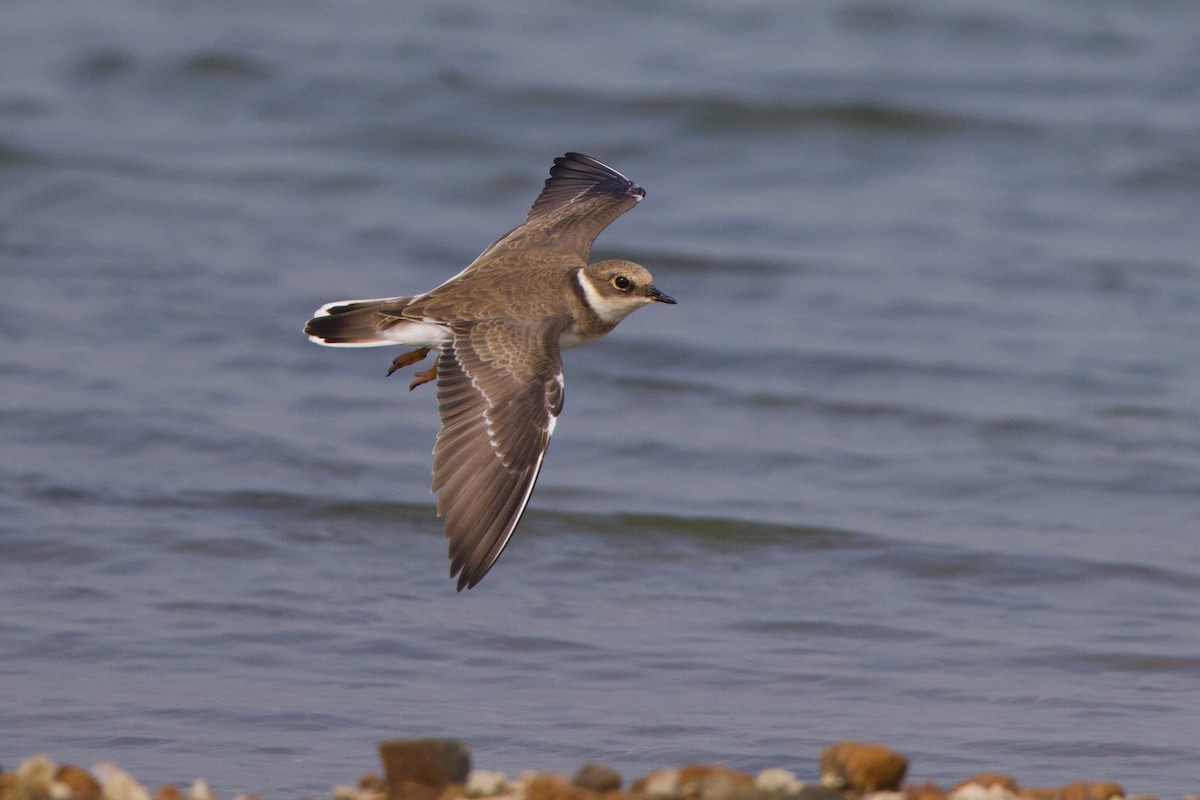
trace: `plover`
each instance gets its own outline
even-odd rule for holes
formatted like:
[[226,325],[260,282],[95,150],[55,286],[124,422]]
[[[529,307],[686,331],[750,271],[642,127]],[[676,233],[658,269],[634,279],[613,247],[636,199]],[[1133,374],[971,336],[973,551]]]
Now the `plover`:
[[461,272],[431,291],[411,296],[333,302],[320,307],[304,329],[312,341],[329,346],[356,347],[399,345],[416,348],[395,358],[387,374],[419,362],[436,349],[434,366],[418,372],[409,389],[434,380],[441,425],[434,448],[433,487],[449,544],[450,578],[458,577],[457,590],[474,587],[492,567],[509,540],[529,500],[563,404],[564,384],[560,350],[588,343],[608,333],[631,312],[646,304],[677,302],[654,287],[651,273],[636,263],[614,259],[588,264],[591,245],[600,232],[645,197],[645,191],[613,168],[584,154],[570,153],[556,159],[544,187],[522,224],[497,239]]

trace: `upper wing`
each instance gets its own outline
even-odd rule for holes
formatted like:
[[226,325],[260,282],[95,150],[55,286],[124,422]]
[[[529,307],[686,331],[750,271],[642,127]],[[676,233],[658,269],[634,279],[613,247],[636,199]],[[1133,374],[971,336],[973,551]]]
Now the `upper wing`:
[[554,318],[508,318],[451,324],[454,338],[440,349],[437,394],[442,425],[434,447],[433,490],[438,493],[438,514],[443,517],[451,564],[451,578],[460,572],[457,589],[474,587],[492,566],[509,540],[531,495],[563,401],[563,379],[558,340],[565,322]]
[[586,263],[593,242],[602,230],[645,197],[645,191],[615,169],[587,155],[571,152],[556,159],[543,189],[527,215],[525,223],[510,231],[486,249],[480,258],[509,247],[541,247],[550,244],[574,253]]

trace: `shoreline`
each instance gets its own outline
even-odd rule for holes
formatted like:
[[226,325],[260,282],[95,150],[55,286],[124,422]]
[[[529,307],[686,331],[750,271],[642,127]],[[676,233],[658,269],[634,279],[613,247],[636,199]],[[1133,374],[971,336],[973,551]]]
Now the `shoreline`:
[[[383,772],[363,774],[354,785],[334,784],[328,792],[332,800],[646,800],[1124,800],[1160,800],[1156,795],[1130,794],[1108,775],[1055,787],[1028,787],[1003,772],[972,775],[949,787],[909,777],[909,759],[886,745],[862,742],[838,742],[825,749],[818,762],[815,781],[806,781],[787,769],[769,768],[755,775],[717,765],[696,764],[657,770],[626,784],[620,773],[599,764],[586,764],[571,778],[555,773],[526,772],[515,778],[496,772],[471,768],[467,746],[456,739],[390,740],[379,745]],[[27,757],[12,772],[0,771],[0,800],[228,800],[215,793],[206,780],[197,780],[184,789],[171,782],[151,791],[114,763],[99,763],[89,769],[53,762],[47,754]],[[230,800],[264,800],[259,794],[234,794]],[[1200,800],[1200,793],[1191,793],[1177,800]],[[286,800],[319,800],[305,797]]]

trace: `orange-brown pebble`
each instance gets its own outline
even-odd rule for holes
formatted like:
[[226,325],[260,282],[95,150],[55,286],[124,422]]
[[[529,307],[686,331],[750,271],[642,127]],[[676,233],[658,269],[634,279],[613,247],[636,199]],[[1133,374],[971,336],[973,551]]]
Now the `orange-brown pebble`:
[[176,784],[165,784],[157,790],[152,800],[183,800],[184,796]]
[[748,773],[719,766],[692,764],[678,769],[678,797],[682,800],[728,800],[736,796],[751,793],[755,787],[755,778]]
[[898,790],[907,771],[909,760],[897,752],[881,744],[842,741],[835,744],[825,750],[819,761],[822,784],[828,787],[841,789],[856,794],[862,794],[884,790]]
[[540,773],[530,777],[524,781],[522,796],[526,800],[577,800],[583,793],[575,787],[563,776],[549,773]]
[[55,781],[65,787],[69,794],[70,800],[100,800],[102,796],[102,787],[92,774],[75,765],[63,764],[58,767],[55,776]]
[[10,773],[2,773],[0,776],[0,800],[9,800],[14,797],[17,780],[16,774]]
[[1018,796],[1024,800],[1059,800],[1061,793],[1059,789],[1054,789],[1039,787],[1021,787],[1019,791]]
[[1119,784],[1112,782],[1090,782],[1080,781],[1064,785],[1059,792],[1060,800],[1110,800],[1114,797],[1123,798],[1126,794]]

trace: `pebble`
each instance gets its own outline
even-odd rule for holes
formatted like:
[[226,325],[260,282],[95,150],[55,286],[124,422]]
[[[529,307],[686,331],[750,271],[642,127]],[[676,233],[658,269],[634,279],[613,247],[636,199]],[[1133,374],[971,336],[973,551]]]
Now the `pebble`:
[[1080,781],[1065,785],[1062,789],[1060,795],[1061,800],[1111,800],[1111,798],[1125,798],[1125,792],[1119,784],[1112,782],[1090,782]]
[[203,779],[196,779],[189,788],[187,795],[187,800],[219,800],[207,782]]
[[468,775],[464,789],[466,795],[473,798],[480,797],[492,797],[505,793],[508,788],[507,777],[504,772],[480,770],[472,770]]
[[56,770],[54,763],[47,755],[39,754],[21,763],[16,772],[16,777],[20,784],[33,792],[49,792],[51,784],[53,783]]
[[58,767],[55,776],[55,781],[65,787],[68,797],[72,800],[102,800],[102,788],[100,783],[92,774],[77,766],[65,764]]
[[965,780],[954,786],[949,793],[949,800],[1009,800],[1017,796],[1019,789],[1017,782],[1009,775],[996,773],[981,773]]
[[779,768],[769,768],[761,771],[755,779],[755,787],[768,793],[789,797],[797,795],[804,787],[804,783],[800,781],[794,772]]
[[754,777],[747,773],[723,767],[696,764],[684,767],[679,770],[680,780],[680,791],[682,798],[696,798],[696,800],[730,800],[747,795],[754,789]]
[[908,760],[896,751],[880,744],[842,741],[826,749],[820,758],[819,765],[822,784],[831,788],[840,789],[859,796],[881,790],[898,790],[907,772]]
[[909,800],[945,800],[946,794],[940,786],[932,782],[926,782],[919,785],[909,785],[905,787],[906,795]]
[[678,770],[657,770],[634,784],[632,788],[632,792],[642,794],[651,799],[663,799],[674,798],[678,795],[679,779]]
[[566,778],[560,775],[544,773],[521,776],[521,790],[519,796],[520,800],[578,800],[576,789]]
[[147,789],[143,786],[132,776],[112,763],[104,762],[92,766],[91,771],[101,783],[103,796],[107,800],[151,800],[151,796]]
[[380,743],[379,750],[384,769],[384,788],[390,798],[412,797],[416,800],[434,800],[449,784],[466,782],[470,769],[470,757],[466,746],[458,740],[444,739],[424,739],[420,740],[393,740]]
[[986,785],[973,782],[968,782],[952,790],[948,796],[948,800],[1016,800],[1017,794],[1001,784]]
[[587,763],[579,769],[571,781],[575,786],[597,792],[606,792],[619,790],[622,784],[622,776],[617,771],[602,765],[594,763]]

